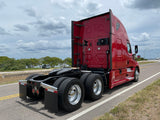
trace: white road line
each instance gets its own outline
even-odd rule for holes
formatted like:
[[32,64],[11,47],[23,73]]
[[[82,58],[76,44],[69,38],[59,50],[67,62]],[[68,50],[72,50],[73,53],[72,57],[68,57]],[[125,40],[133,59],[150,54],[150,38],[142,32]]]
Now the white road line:
[[109,98],[108,98],[101,102],[96,104],[89,108],[71,117],[66,120],[74,120],[87,113],[88,112],[89,112],[98,107],[111,100],[115,98],[128,91],[132,89],[133,88],[134,88],[139,85],[143,83],[156,76],[159,74],[160,74],[160,72],[157,73],[142,81],[132,86],[131,87],[124,90],[114,95]]
[[18,86],[18,83],[12,83],[10,84],[0,85],[0,87],[4,87],[12,85],[16,85],[17,84]]

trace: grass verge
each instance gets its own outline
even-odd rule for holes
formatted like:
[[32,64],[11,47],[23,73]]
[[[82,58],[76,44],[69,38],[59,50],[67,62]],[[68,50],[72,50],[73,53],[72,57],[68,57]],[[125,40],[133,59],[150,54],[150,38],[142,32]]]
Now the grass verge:
[[0,77],[0,85],[6,84],[15,83],[19,81],[20,80],[26,79],[25,78],[29,75],[14,75],[16,76],[11,76],[3,77],[5,78]]
[[[26,69],[16,70],[12,70],[0,71],[1,72],[7,72],[20,71],[26,71],[39,70],[51,70],[49,69],[36,68],[28,68]],[[51,69],[52,69],[52,68],[51,67]]]
[[160,120],[160,108],[159,110],[160,104],[160,79],[154,82],[153,83],[142,90],[136,93],[132,96],[130,97],[125,101],[121,103],[117,106],[114,108],[109,112],[102,116],[98,118],[95,119],[98,120]]
[[14,80],[12,81],[0,82],[0,85],[9,84],[18,82],[20,80]]
[[34,72],[24,73],[16,73],[16,72],[13,74],[9,73],[5,74],[0,74],[0,85],[12,83],[18,82],[19,80],[23,80],[27,78],[29,75],[34,74],[44,74],[44,75],[48,74],[49,71],[38,71],[40,72],[32,71]]
[[157,63],[155,61],[152,61],[148,62],[139,62],[140,65],[152,63]]

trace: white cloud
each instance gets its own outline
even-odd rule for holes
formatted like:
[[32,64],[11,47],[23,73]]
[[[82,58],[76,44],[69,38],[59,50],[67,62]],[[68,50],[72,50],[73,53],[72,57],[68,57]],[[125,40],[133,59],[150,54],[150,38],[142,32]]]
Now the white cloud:
[[26,42],[22,40],[18,40],[16,43],[16,47],[18,55],[22,57],[24,56],[26,58],[34,57],[37,58],[48,56],[59,57],[63,59],[65,59],[67,57],[71,57],[71,44],[70,40],[55,40],[57,41],[49,40],[40,40],[28,42]]
[[32,7],[30,8],[28,8],[24,10],[28,16],[35,17],[37,17],[37,12],[36,8]]
[[25,51],[31,51],[35,52],[44,51],[48,51],[53,50],[53,51],[57,50],[57,53],[59,49],[70,49],[71,45],[70,47],[70,40],[64,40],[54,41],[56,40],[52,41],[46,40],[41,40],[29,42],[24,42],[23,40],[19,40],[18,42],[17,40],[17,48],[22,50]]
[[152,41],[151,40],[150,34],[149,34],[145,32],[144,33],[136,34],[132,34],[130,38],[130,39],[132,46],[137,45],[139,46],[139,49],[143,50],[149,47]]
[[145,32],[142,33],[137,35],[133,35],[131,36],[131,40],[134,42],[142,42],[150,40],[151,38],[149,34]]
[[33,29],[36,29],[36,34],[37,32],[39,36],[44,37],[49,37],[57,35],[61,34],[60,35],[68,34],[69,33],[69,29],[70,29],[69,25],[67,25],[65,21],[66,21],[65,17],[60,16],[59,18],[48,17],[48,18],[44,16],[38,19],[35,19],[37,20],[28,24],[31,25]]
[[29,27],[26,25],[25,25],[18,24],[14,25],[16,31],[23,31],[28,32],[29,31]]
[[9,50],[9,46],[6,44],[0,44],[0,53],[7,53]]
[[[138,44],[140,51],[145,48],[145,50],[152,49],[159,50],[160,38],[155,38],[152,36],[159,36],[160,30],[160,10],[158,6],[160,2],[157,0],[146,0],[150,2],[146,2],[145,0],[123,0],[120,5],[120,1],[114,0],[111,1],[99,0],[48,0],[46,1],[38,0],[38,2],[33,0],[24,1],[18,0],[13,1],[9,0],[2,0],[4,4],[0,4],[0,16],[1,20],[0,31],[0,44],[6,44],[12,51],[4,54],[7,56],[17,58],[28,57],[28,58],[32,57],[47,56],[45,55],[55,56],[59,57],[70,56],[71,52],[70,48],[71,38],[71,24],[71,20],[78,20],[89,17],[93,15],[97,15],[101,13],[108,12],[109,8],[111,8],[114,15],[118,17],[122,22],[127,30],[128,35],[131,41],[132,45]],[[154,9],[150,6],[153,2]],[[19,31],[23,30],[28,32],[19,32]],[[14,42],[19,39],[23,39],[20,41]],[[5,45],[1,46],[5,49]],[[25,24],[27,26],[21,26]],[[150,54],[147,51],[146,54]],[[18,32],[15,32],[16,29]]]
[[[84,0],[51,0],[51,3],[65,9],[69,9],[70,8],[75,7],[75,5],[81,5],[82,2],[83,4]],[[77,6],[77,7],[78,7],[79,6]]]
[[11,34],[4,29],[5,28],[0,27],[0,35],[9,35]]
[[[159,48],[160,43],[159,38],[160,40],[160,37],[156,37],[152,36],[148,33],[145,32],[143,33],[131,35],[131,39],[130,39],[132,46],[137,45],[140,47],[138,48],[142,51],[151,50],[155,51],[153,50],[159,50],[160,52],[160,46]],[[149,54],[148,55],[149,57]]]
[[58,6],[63,9],[70,9],[71,11],[73,10],[79,14],[76,15],[82,15],[80,16],[86,17],[94,15],[98,13],[102,5],[102,4],[99,3],[99,1],[81,0],[51,0],[51,3],[56,6]]
[[96,15],[94,14],[98,13],[102,5],[98,3],[94,2],[87,2],[83,4],[82,3],[81,9],[78,11],[81,15],[86,17]]
[[[139,49],[138,55],[139,53],[142,57],[149,58],[156,58],[158,57],[155,57],[160,55],[158,51],[160,51],[160,46],[159,48],[160,43],[159,38],[160,40],[160,35],[159,37],[155,37],[146,32],[141,33],[137,34],[137,33],[130,35],[130,38],[132,39],[130,39],[132,47],[133,49],[134,47],[134,45],[138,45]],[[134,49],[133,50],[134,52]]]
[[6,8],[6,3],[2,1],[0,1],[0,9],[4,8],[5,6]]
[[160,1],[158,0],[122,0],[122,5],[129,8],[145,9],[159,9],[160,7]]

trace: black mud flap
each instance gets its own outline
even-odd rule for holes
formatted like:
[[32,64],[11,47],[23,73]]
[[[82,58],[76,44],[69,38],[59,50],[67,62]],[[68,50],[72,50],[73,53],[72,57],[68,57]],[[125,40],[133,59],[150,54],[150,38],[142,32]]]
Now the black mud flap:
[[49,110],[48,111],[56,113],[57,111],[58,113],[58,94],[56,93],[45,90],[45,95],[44,100],[45,108]]
[[24,100],[28,99],[27,98],[27,86],[28,85],[19,83],[19,97]]

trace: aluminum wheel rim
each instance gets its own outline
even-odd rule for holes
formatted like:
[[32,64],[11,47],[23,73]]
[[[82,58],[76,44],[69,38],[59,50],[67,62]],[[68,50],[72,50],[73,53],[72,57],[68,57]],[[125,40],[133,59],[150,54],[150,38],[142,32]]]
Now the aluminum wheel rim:
[[68,93],[68,100],[70,104],[75,105],[80,101],[82,94],[81,93],[81,89],[79,85],[72,85],[69,90]]
[[102,89],[102,84],[100,80],[98,79],[96,79],[93,85],[93,91],[95,95],[99,95],[101,93]]
[[135,77],[137,81],[139,77],[139,73],[136,69],[135,76]]

